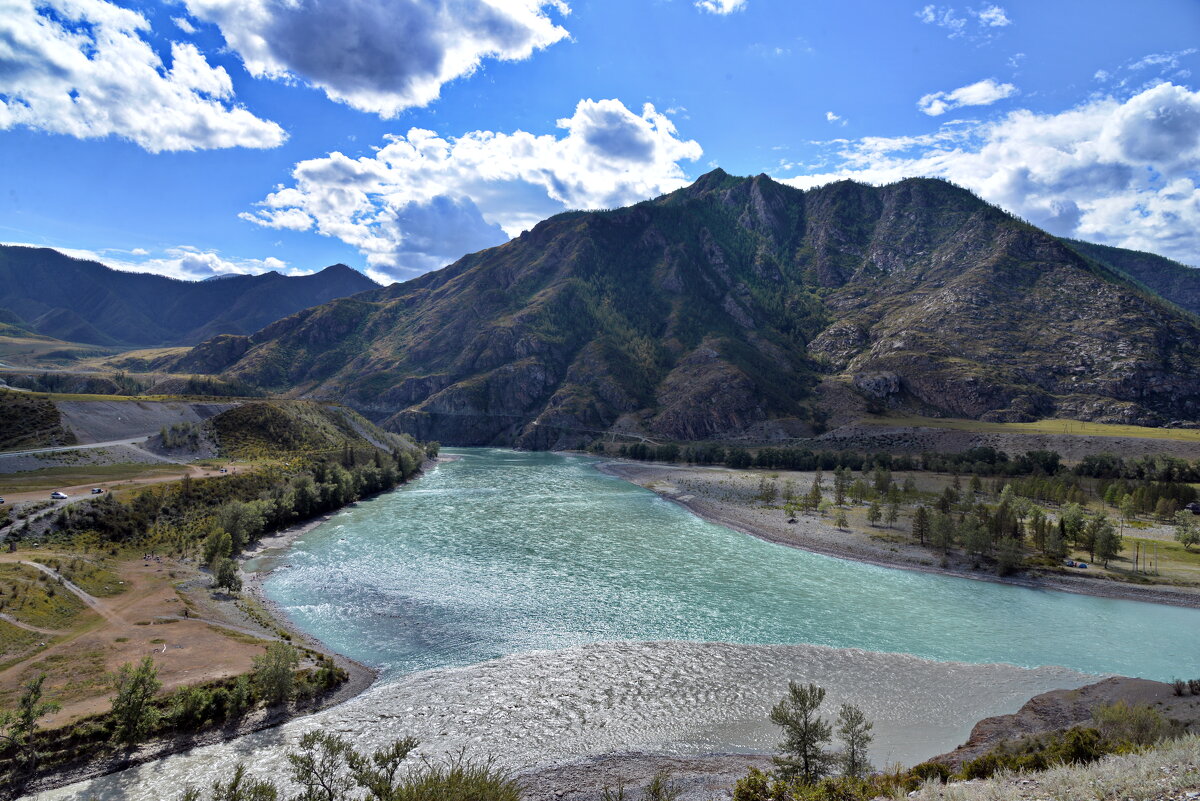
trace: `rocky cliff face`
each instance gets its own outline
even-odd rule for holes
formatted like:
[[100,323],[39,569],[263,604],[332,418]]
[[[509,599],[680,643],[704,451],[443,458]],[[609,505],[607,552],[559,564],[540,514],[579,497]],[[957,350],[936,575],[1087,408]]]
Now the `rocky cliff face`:
[[208,342],[191,352],[189,364],[269,388],[345,401],[394,429],[451,444],[510,444],[538,448],[577,446],[614,429],[664,439],[777,439],[811,433],[826,416],[812,389],[823,376],[840,377],[874,405],[1004,421],[1056,416],[1150,424],[1200,417],[1200,379],[1189,366],[1200,363],[1200,329],[1187,314],[1057,240],[945,182],[915,178],[879,189],[845,181],[803,193],[760,176],[743,180],[717,170],[675,193],[619,211],[560,214],[513,241],[412,281],[307,309],[246,338]]

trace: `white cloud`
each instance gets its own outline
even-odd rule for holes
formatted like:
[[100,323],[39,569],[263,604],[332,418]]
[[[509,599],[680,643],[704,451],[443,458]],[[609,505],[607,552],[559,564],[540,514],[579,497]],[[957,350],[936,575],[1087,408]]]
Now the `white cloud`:
[[918,102],[918,106],[923,113],[932,116],[939,116],[949,111],[965,106],[976,106],[989,105],[1016,94],[1017,88],[1011,83],[999,83],[990,78],[947,92],[937,92],[925,95]]
[[721,15],[727,15],[746,7],[747,0],[696,0],[694,4],[696,8],[711,13]]
[[922,23],[935,25],[948,30],[950,38],[958,38],[965,33],[968,20],[959,14],[952,8],[940,8],[931,4],[925,6],[915,14]]
[[1161,254],[1200,267],[1200,93],[1165,82],[1126,99],[1098,98],[1058,114],[1041,114],[1019,109],[994,122],[945,126],[925,136],[862,139],[839,146],[840,168],[826,173],[783,179],[803,189],[845,178],[880,184],[912,176],[944,177],[968,187],[986,199],[1054,233]]
[[977,18],[980,25],[988,27],[1005,27],[1012,24],[1004,8],[994,5],[990,5],[979,10],[970,12]]
[[0,0],[0,130],[21,126],[87,139],[113,135],[129,140],[151,152],[237,147],[267,148],[279,146],[287,136],[279,124],[258,118],[234,103],[231,78],[222,67],[212,67],[193,44],[171,43],[171,67],[167,67],[143,37],[151,26],[140,13],[100,0]]
[[679,162],[700,158],[702,148],[694,141],[680,139],[672,121],[647,103],[639,114],[627,109],[619,100],[580,100],[572,116],[557,121],[564,135],[474,131],[455,138],[416,128],[392,137],[371,156],[353,159],[339,152],[296,164],[291,187],[280,187],[264,199],[254,213],[242,213],[242,218],[267,227],[314,231],[344,241],[365,254],[374,274],[409,275],[447,263],[468,252],[500,243],[552,214],[571,208],[591,209],[621,206],[681,187],[688,182]]
[[837,114],[831,111],[827,111],[825,115],[826,120],[831,123],[843,126],[847,125],[847,121]]
[[547,15],[547,9],[570,13],[565,0],[356,0],[348,3],[337,0],[185,0],[191,15],[218,25],[229,47],[238,54],[252,76],[286,80],[300,79],[322,89],[330,98],[362,111],[393,117],[406,108],[424,106],[437,98],[444,84],[474,72],[486,59],[521,60],[569,35]]
[[172,17],[172,22],[182,31],[186,34],[192,35],[196,33],[197,29],[193,23],[184,16]]
[[178,246],[164,249],[160,255],[151,257],[150,252],[142,248],[135,248],[131,250],[111,249],[98,250],[52,246],[39,243],[17,242],[4,242],[0,244],[39,248],[48,247],[73,258],[94,261],[124,272],[149,273],[185,280],[201,280],[219,275],[256,274],[274,271],[287,275],[310,275],[314,270],[289,267],[287,262],[274,257],[262,259],[244,258],[227,258],[214,250],[204,250],[189,246]]
[[1166,53],[1149,54],[1131,63],[1127,64],[1125,68],[1129,70],[1137,70],[1149,67],[1161,67],[1167,69],[1177,69],[1180,65],[1180,59],[1199,53],[1200,49],[1190,48],[1184,50]]
[[[943,7],[928,3],[916,12],[915,16],[923,23],[937,26],[948,31],[948,38],[990,39],[995,34],[992,29],[1006,27],[1012,24],[1005,9],[997,5],[986,5],[978,9],[968,8],[964,14],[953,7]],[[975,24],[971,26],[972,18]]]

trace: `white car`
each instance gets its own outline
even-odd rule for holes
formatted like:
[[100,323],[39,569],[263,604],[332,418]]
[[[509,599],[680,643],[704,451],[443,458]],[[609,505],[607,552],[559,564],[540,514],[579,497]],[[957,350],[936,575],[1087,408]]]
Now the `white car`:
[[90,493],[94,495],[99,494],[103,494],[105,490],[101,488],[92,488]]
[[68,498],[68,495],[60,491],[56,491],[50,494],[50,498],[53,500],[64,500]]

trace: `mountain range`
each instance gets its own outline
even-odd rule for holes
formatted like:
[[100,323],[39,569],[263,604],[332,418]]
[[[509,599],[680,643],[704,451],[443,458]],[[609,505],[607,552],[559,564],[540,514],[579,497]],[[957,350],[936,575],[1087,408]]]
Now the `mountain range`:
[[376,283],[346,265],[336,264],[310,276],[284,276],[274,271],[259,275],[232,275],[221,280],[184,281],[151,274],[118,271],[96,262],[72,258],[52,249],[0,245],[0,318],[5,324],[57,339],[103,346],[143,346],[192,345],[219,334],[248,334],[297,311],[357,292],[379,288]]
[[[412,280],[305,309],[250,335],[226,335],[204,342],[176,361],[175,370],[214,373],[292,395],[342,400],[395,430],[452,444],[505,444],[539,448],[580,445],[609,430],[680,440],[747,438],[767,440],[818,433],[846,397],[873,408],[1000,421],[1021,421],[1052,417],[1157,425],[1200,419],[1200,322],[1194,314],[1197,272],[1156,257],[1060,240],[942,180],[913,178],[880,188],[845,181],[802,192],[761,175],[742,179],[716,169],[682,190],[620,210],[561,213],[511,241]],[[1182,285],[1178,306],[1152,291]]]

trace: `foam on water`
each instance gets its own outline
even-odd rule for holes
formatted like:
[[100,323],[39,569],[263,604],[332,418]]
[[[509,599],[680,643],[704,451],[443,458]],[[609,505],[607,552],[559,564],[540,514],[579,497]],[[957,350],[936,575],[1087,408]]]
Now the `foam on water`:
[[679,642],[593,644],[558,651],[519,654],[471,666],[418,672],[378,686],[341,706],[227,743],[201,748],[103,778],[44,794],[40,798],[157,801],[177,798],[186,782],[202,787],[229,775],[236,762],[245,762],[255,775],[279,778],[287,773],[283,752],[311,729],[337,732],[367,750],[411,734],[421,741],[420,754],[436,757],[465,748],[469,754],[492,755],[515,769],[530,769],[608,752],[645,750],[676,754],[772,750],[779,731],[766,722],[766,711],[782,696],[788,680],[816,682],[827,689],[826,713],[832,716],[843,701],[858,703],[875,722],[874,761],[913,763],[960,745],[977,719],[1018,709],[1027,698],[1050,689],[1079,687],[1097,678],[1061,668],[1026,669],[1013,666],[934,662],[910,656],[811,646],[764,646]]

